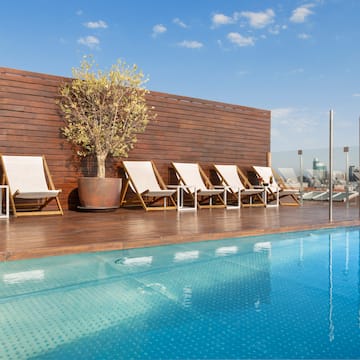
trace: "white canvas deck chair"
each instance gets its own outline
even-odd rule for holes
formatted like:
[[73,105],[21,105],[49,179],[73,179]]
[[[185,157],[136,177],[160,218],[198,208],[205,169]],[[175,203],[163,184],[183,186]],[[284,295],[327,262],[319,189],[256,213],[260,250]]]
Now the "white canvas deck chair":
[[[214,167],[219,178],[223,186],[225,186],[227,195],[226,198],[226,204],[228,208],[232,207],[237,208],[248,206],[265,206],[264,197],[264,188],[258,189],[252,187],[247,189],[242,182],[243,175],[237,165],[221,165],[215,164]],[[242,200],[246,198],[249,200],[245,205]],[[230,202],[235,200],[235,206],[230,204]]]
[[[176,203],[172,197],[176,191],[176,189],[168,189],[166,186],[154,164],[152,161],[122,161],[127,179],[123,192],[121,200],[121,205],[125,205],[127,203],[126,198],[127,193],[132,189],[142,206],[146,211],[153,210],[165,210],[176,209]],[[163,206],[159,205],[160,200],[163,200]]]
[[[9,156],[1,155],[2,177],[2,183],[9,186],[10,198],[10,206],[14,216],[43,215],[63,215],[62,208],[58,196],[61,190],[56,190],[54,185],[44,156]],[[50,209],[49,203],[54,200],[56,204],[56,209]]]
[[[225,194],[225,188],[222,187],[216,190],[198,163],[183,163],[173,162],[172,164],[179,182],[179,186],[183,186],[184,193],[187,193],[191,198],[195,208],[224,208],[225,204],[224,200]],[[183,203],[183,198],[180,202]],[[179,207],[182,207],[181,203]]]
[[278,168],[278,173],[281,177],[281,179],[283,182],[284,186],[286,186],[286,188],[296,189],[300,190],[300,183],[298,179],[294,169],[292,168]]
[[[271,167],[253,166],[258,178],[262,180],[262,183],[266,186],[268,203],[272,201],[276,201],[276,205],[294,205],[296,206],[301,204],[298,199],[299,193],[299,189],[291,189],[279,186],[277,182]],[[286,202],[280,199],[285,198],[285,197],[289,197],[293,200],[290,202]]]

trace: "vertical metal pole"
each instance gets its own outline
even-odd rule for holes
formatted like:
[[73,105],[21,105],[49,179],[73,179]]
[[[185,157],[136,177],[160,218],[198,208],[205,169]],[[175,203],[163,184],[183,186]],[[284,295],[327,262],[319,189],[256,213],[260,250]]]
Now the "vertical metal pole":
[[[360,116],[359,118],[359,148],[359,152],[358,157],[359,155],[358,164],[358,186],[357,191],[360,192]],[[358,196],[359,215],[360,218],[360,197]]]
[[329,222],[333,222],[333,110],[330,110],[329,117],[329,172],[328,176],[329,188]]
[[303,205],[303,172],[303,159],[302,154],[303,156],[303,152],[300,148],[300,150],[298,150],[298,154],[300,159],[300,204]]
[[345,183],[346,201],[346,208],[349,208],[349,147],[347,146],[344,147],[345,157]]

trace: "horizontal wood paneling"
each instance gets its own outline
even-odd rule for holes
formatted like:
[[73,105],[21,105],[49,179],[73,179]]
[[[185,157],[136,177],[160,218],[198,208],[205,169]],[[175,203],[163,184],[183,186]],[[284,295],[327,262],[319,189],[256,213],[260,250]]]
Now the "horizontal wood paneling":
[[[245,169],[253,164],[266,165],[266,153],[270,151],[270,112],[266,110],[151,91],[147,97],[148,105],[152,107],[157,114],[157,119],[148,125],[145,133],[139,135],[137,143],[129,155],[129,159],[138,160],[154,160],[166,182],[171,161],[199,162],[209,173],[212,163],[234,163]],[[0,68],[0,154],[37,155],[45,154],[56,186],[63,189],[61,200],[65,207],[70,194],[76,187],[76,178],[82,174],[90,174],[94,172],[94,164],[92,159],[79,159],[74,156],[69,143],[62,137],[60,129],[63,123],[56,101],[59,84],[70,79],[50,75],[5,68]],[[119,161],[108,160],[108,176],[117,172]]]

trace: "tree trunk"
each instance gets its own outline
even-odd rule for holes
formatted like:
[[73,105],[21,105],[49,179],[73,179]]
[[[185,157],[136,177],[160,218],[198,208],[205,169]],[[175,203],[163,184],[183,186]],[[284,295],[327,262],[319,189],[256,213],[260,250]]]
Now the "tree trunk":
[[105,166],[107,154],[96,154],[97,160],[97,177],[101,178],[105,178],[106,172],[106,166]]

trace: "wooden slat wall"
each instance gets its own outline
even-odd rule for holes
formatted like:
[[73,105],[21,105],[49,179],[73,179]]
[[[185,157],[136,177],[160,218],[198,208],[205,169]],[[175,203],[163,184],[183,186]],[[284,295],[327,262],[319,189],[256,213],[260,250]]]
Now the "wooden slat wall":
[[[170,161],[198,162],[209,172],[212,163],[235,163],[245,169],[253,164],[266,165],[266,153],[270,151],[270,111],[157,92],[152,91],[148,96],[148,105],[154,107],[157,114],[156,120],[148,125],[146,132],[138,136],[138,141],[129,155],[130,160],[154,160],[164,179],[168,182],[168,172]],[[28,72],[6,68],[0,68],[0,153],[24,155],[45,155],[56,187],[63,189],[61,200],[66,207],[70,192],[76,188],[77,177],[83,173],[93,173],[93,163],[88,160],[80,162],[73,154],[70,144],[61,136],[60,129],[63,125],[56,101],[59,83],[70,79],[50,75]],[[109,161],[109,176],[113,173],[118,163]]]

